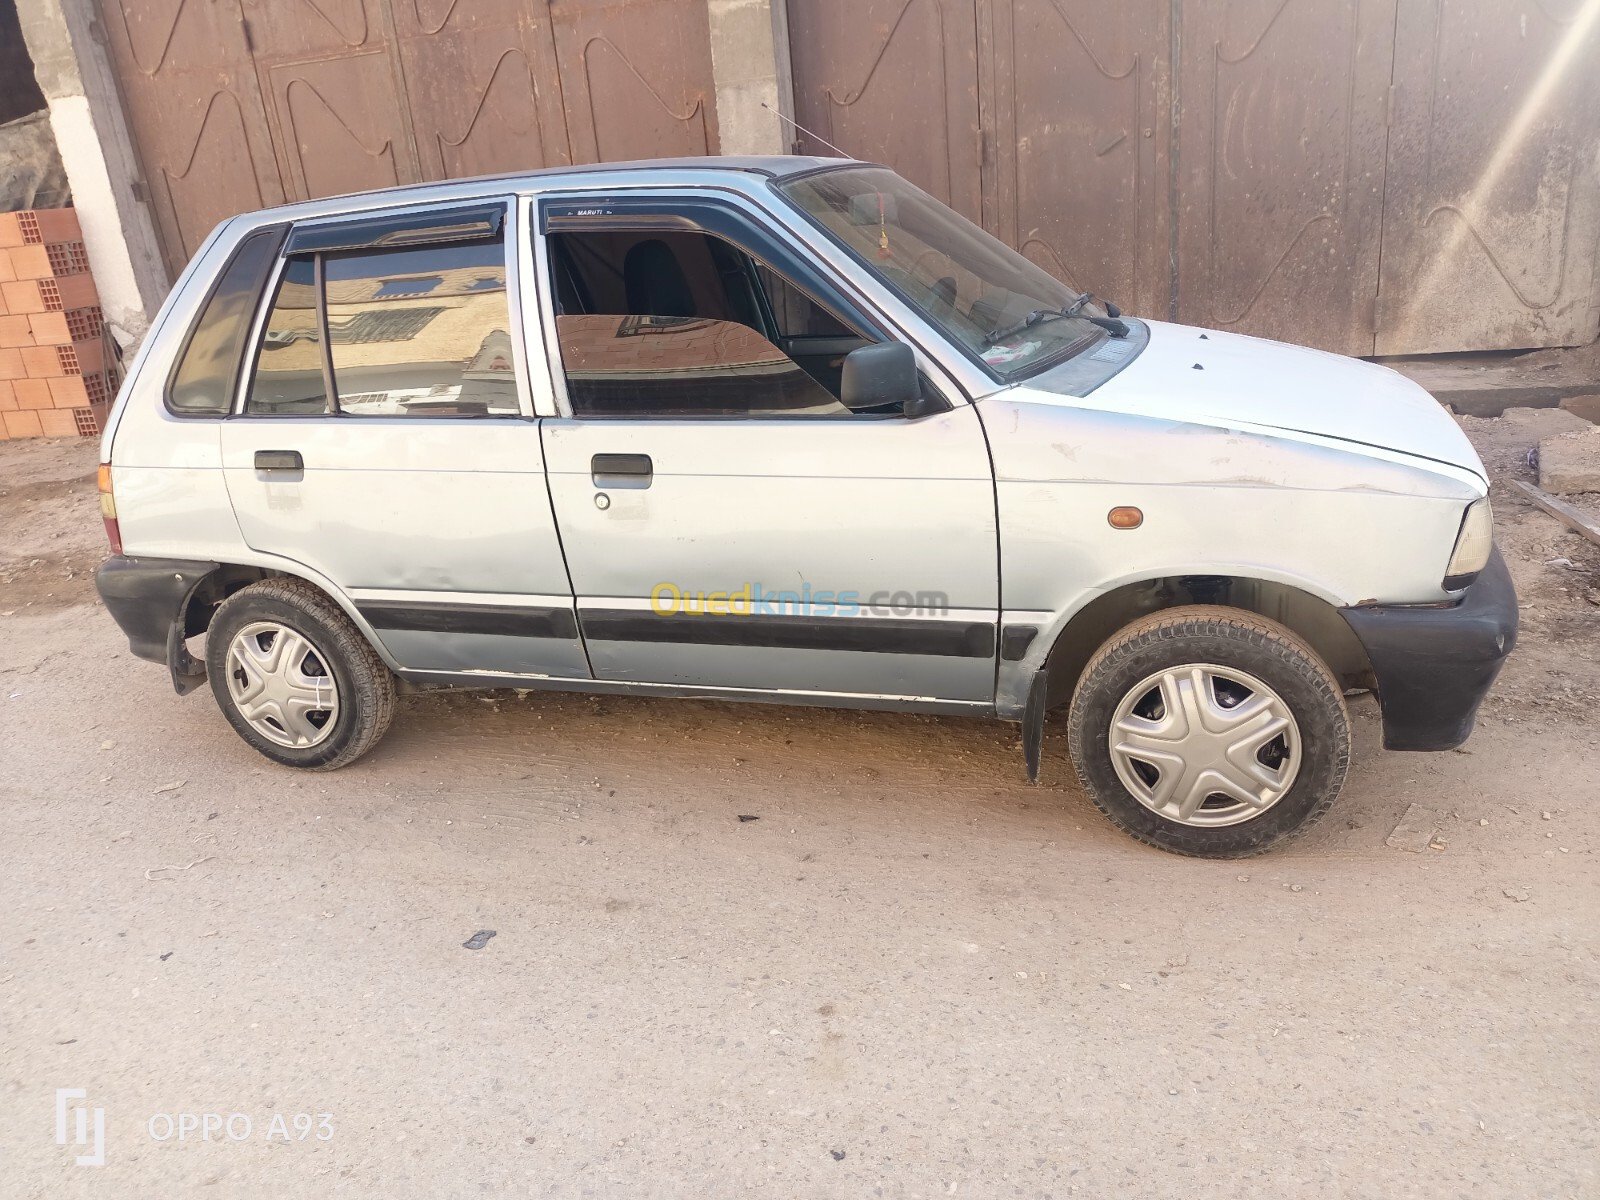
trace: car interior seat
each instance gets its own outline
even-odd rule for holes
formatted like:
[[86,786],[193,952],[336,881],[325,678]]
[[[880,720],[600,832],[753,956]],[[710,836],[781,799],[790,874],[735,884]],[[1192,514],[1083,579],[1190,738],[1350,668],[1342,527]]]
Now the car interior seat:
[[629,314],[646,316],[693,317],[697,315],[694,299],[682,267],[672,249],[663,240],[653,239],[638,243],[628,250],[624,260],[623,273]]

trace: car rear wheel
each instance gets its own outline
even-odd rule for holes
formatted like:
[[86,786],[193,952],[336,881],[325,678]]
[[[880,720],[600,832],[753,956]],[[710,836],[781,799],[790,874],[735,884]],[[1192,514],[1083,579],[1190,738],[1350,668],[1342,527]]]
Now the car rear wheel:
[[319,590],[301,580],[277,578],[251,585],[228,598],[216,612],[207,633],[207,670],[214,696],[233,729],[262,755],[286,766],[330,771],[354,761],[373,747],[391,724],[396,701],[393,675],[345,614]]
[[1069,714],[1069,745],[1079,777],[1095,804],[1123,831],[1162,850],[1202,857],[1232,858],[1257,854],[1307,829],[1328,810],[1342,787],[1349,760],[1348,715],[1337,680],[1313,650],[1286,627],[1255,614],[1225,607],[1193,606],[1153,613],[1117,633],[1089,660],[1075,693]]

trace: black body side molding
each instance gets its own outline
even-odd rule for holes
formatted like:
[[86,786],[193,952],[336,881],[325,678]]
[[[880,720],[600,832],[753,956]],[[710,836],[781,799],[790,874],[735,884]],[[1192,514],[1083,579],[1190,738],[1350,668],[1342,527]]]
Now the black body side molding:
[[491,635],[570,640],[578,637],[577,623],[570,608],[535,607],[502,605],[458,605],[440,602],[385,602],[367,601],[358,603],[358,611],[375,629],[386,630]]
[[585,637],[590,640],[912,654],[964,658],[994,658],[996,629],[991,624],[958,620],[833,617],[658,614],[649,610],[579,609],[579,619]]

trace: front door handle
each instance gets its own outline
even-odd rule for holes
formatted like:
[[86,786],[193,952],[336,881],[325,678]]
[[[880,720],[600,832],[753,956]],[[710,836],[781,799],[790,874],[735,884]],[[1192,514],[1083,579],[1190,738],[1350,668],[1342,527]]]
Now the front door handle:
[[649,488],[653,477],[653,462],[647,454],[594,454],[591,460],[591,476],[596,487],[617,489],[634,488]]
[[257,471],[303,471],[304,466],[301,454],[297,451],[287,450],[258,450],[254,456],[254,466]]

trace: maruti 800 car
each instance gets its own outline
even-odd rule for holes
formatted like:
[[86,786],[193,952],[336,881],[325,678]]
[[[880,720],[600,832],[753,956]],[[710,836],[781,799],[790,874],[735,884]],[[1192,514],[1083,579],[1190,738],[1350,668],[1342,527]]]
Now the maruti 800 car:
[[1185,854],[1231,858],[1261,851],[1312,824],[1340,793],[1351,751],[1347,691],[1376,690],[1387,748],[1440,751],[1460,745],[1517,632],[1517,601],[1495,546],[1484,466],[1454,422],[1423,390],[1385,367],[1267,341],[1134,318],[1058,280],[883,166],[799,157],[614,164],[418,186],[297,204],[231,218],[214,231],[177,283],[131,369],[102,438],[101,498],[114,555],[97,574],[100,592],[136,655],[166,664],[180,694],[206,682],[238,735],[277,764],[325,771],[353,762],[384,735],[400,692],[435,687],[515,687],[977,714],[1020,723],[1027,772],[1036,780],[1046,712],[1065,707],[1072,761],[1089,795],[1114,823],[1143,842]]

